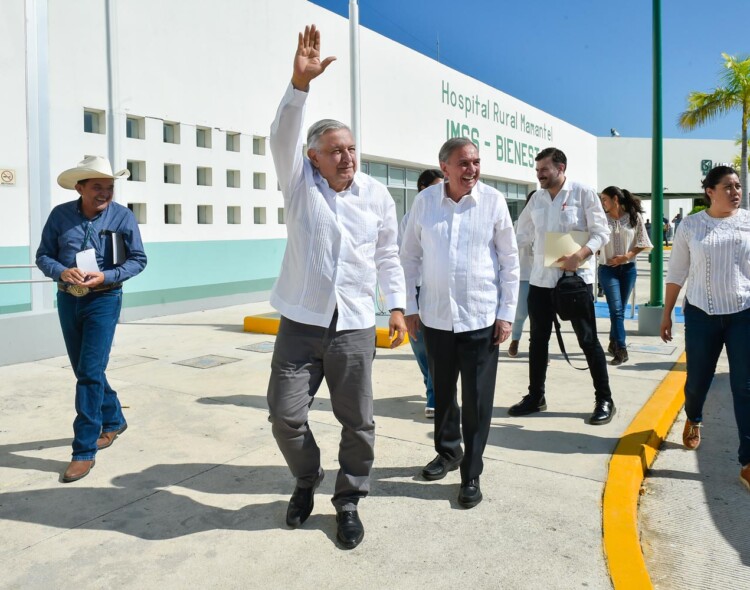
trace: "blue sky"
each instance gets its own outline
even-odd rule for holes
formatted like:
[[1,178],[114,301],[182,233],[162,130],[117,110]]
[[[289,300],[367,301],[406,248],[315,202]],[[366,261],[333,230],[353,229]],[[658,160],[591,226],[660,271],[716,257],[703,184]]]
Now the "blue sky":
[[[652,128],[652,0],[535,0],[530,2],[501,0],[359,0],[360,24],[436,60],[438,39],[441,62],[600,137],[608,135],[612,126],[624,137],[651,137]],[[728,139],[739,137],[741,120],[738,110],[690,133],[678,129],[676,118],[686,107],[686,97],[692,90],[711,91],[718,83],[723,61],[720,54],[743,55],[750,53],[750,0],[723,0],[715,4],[701,0],[662,0],[663,96],[663,131],[665,137]],[[310,0],[343,16],[347,16],[349,0]]]

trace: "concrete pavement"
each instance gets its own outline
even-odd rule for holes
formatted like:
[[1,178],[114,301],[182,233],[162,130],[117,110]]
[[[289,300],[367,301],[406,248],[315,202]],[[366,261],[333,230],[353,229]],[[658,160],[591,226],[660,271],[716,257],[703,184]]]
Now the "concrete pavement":
[[[330,501],[336,473],[339,432],[324,385],[314,402],[310,418],[328,475],[317,495],[314,513],[300,530],[286,530],[283,514],[294,483],[271,436],[264,399],[271,354],[240,349],[249,345],[273,341],[273,337],[242,333],[244,316],[270,311],[267,302],[128,323],[119,326],[108,374],[124,405],[130,428],[110,448],[98,454],[96,468],[82,481],[65,485],[58,483],[70,455],[74,379],[65,357],[0,368],[0,562],[5,573],[0,587],[106,588],[115,585],[136,588],[271,588],[289,586],[393,588],[472,586],[478,588],[611,588],[601,542],[601,496],[609,459],[619,437],[681,353],[680,330],[673,346],[634,334],[636,323],[629,321],[630,363],[609,370],[618,412],[611,424],[594,428],[584,423],[593,408],[593,391],[588,371],[575,371],[564,362],[553,340],[548,378],[548,412],[521,418],[509,418],[505,410],[525,393],[528,380],[526,340],[517,359],[501,354],[494,414],[482,480],[484,502],[468,512],[457,505],[458,472],[437,483],[420,479],[419,469],[432,458],[432,423],[424,418],[421,376],[408,346],[392,351],[378,350],[374,368],[375,411],[377,424],[376,458],[371,495],[359,505],[367,536],[361,546],[347,553],[335,546],[335,513]],[[224,357],[225,363],[209,369],[175,364],[209,355]],[[565,342],[574,363],[584,364],[569,325],[565,324]],[[647,298],[647,278],[643,269],[639,277],[639,302]],[[610,321],[598,321],[604,343]]]

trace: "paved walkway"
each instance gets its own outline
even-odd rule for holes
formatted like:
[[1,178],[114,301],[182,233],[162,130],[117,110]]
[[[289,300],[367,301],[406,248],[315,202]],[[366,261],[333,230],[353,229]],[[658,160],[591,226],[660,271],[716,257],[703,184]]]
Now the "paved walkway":
[[[619,413],[610,424],[595,428],[584,423],[594,406],[589,372],[571,370],[551,344],[552,362],[548,375],[548,411],[535,416],[510,418],[505,410],[523,395],[529,382],[525,341],[518,359],[501,356],[493,419],[482,482],[485,501],[470,511],[457,506],[458,472],[437,483],[420,480],[419,471],[432,457],[432,423],[424,418],[422,380],[408,346],[392,351],[378,350],[374,368],[377,439],[372,494],[359,505],[367,536],[358,549],[346,552],[335,546],[335,512],[329,500],[333,489],[339,431],[324,387],[318,395],[310,417],[328,475],[317,495],[314,513],[300,530],[285,529],[285,507],[294,484],[271,436],[264,399],[271,354],[242,349],[274,338],[241,332],[244,315],[271,311],[266,303],[138,321],[119,326],[108,374],[123,403],[130,428],[111,448],[99,453],[93,473],[78,483],[61,485],[58,478],[69,460],[74,380],[65,357],[0,368],[0,565],[4,573],[0,587],[255,588],[300,587],[336,587],[611,588],[601,544],[601,496],[609,458],[621,434],[681,353],[679,335],[674,346],[665,346],[655,337],[636,336],[637,325],[629,321],[630,362],[609,372]],[[178,363],[208,355],[232,359],[214,368],[196,368]],[[648,294],[644,270],[639,278],[639,303]],[[568,350],[577,350],[569,324],[564,327]],[[607,334],[609,321],[599,320],[600,333]],[[572,360],[582,365],[580,352]]]
[[737,589],[750,587],[750,495],[739,481],[739,467],[737,460],[738,437],[732,404],[726,355],[722,355],[705,409],[702,445],[696,452],[684,450],[681,438],[686,415],[681,412],[644,483],[645,495],[641,498],[640,511],[641,539],[646,563],[655,587],[659,589]]

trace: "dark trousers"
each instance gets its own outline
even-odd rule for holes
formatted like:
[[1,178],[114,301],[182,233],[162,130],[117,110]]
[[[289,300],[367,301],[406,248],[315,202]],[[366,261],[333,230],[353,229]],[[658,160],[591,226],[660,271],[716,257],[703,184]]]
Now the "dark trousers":
[[[483,471],[482,455],[486,446],[491,421],[498,362],[498,347],[492,344],[494,325],[475,331],[458,333],[421,326],[427,350],[429,369],[432,376],[435,399],[435,420],[434,443],[437,453],[451,460],[461,456],[462,429],[465,448],[461,469],[462,482],[478,477]],[[462,409],[457,405],[457,381],[460,372],[462,391]]]
[[[529,370],[529,394],[540,400],[545,394],[545,386],[549,343],[553,327],[554,309],[552,299],[553,289],[529,285],[528,305],[530,324]],[[585,355],[594,384],[596,400],[612,401],[605,355],[597,337],[593,300],[593,286],[588,284],[588,288],[592,295],[589,316],[583,319],[576,319],[571,322],[581,348]]]
[[738,458],[741,465],[750,464],[750,363],[748,363],[748,341],[750,341],[750,309],[731,314],[721,315],[709,315],[699,308],[686,302],[684,307],[685,321],[685,341],[687,360],[687,377],[685,387],[685,410],[688,420],[695,422],[703,422],[703,407],[713,379],[718,359],[723,347],[726,347],[729,366],[729,378],[740,442],[738,453]]

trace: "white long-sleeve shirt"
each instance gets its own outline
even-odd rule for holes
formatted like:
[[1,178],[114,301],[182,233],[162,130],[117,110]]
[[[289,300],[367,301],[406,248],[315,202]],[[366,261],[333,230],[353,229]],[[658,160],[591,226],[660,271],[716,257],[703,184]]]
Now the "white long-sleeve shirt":
[[681,286],[687,281],[686,298],[690,303],[710,315],[722,315],[740,312],[750,307],[750,212],[740,208],[733,216],[722,218],[713,218],[704,211],[685,217],[679,225],[672,247],[666,281]]
[[[533,243],[534,259],[529,281],[531,285],[547,288],[554,288],[563,272],[559,267],[544,267],[545,236],[547,232],[560,232],[581,231],[590,233],[586,244],[594,254],[609,241],[610,232],[602,205],[596,191],[592,188],[566,178],[562,188],[553,200],[548,190],[544,189],[537,190],[526,205],[518,219],[517,239],[519,248]],[[588,285],[594,283],[594,266],[592,257],[589,268],[580,268],[578,273]]]
[[374,301],[376,282],[380,284],[388,309],[405,306],[404,275],[399,263],[395,204],[386,187],[367,175],[357,172],[350,187],[337,194],[302,153],[304,108],[308,93],[297,90],[290,84],[282,100],[271,128],[270,146],[285,205],[288,237],[280,274],[273,288],[269,303],[284,316],[297,322],[325,327],[329,326],[335,309],[338,308],[337,330],[369,328],[375,324]]
[[[479,181],[471,191],[457,203],[450,199],[445,192],[446,184],[433,185],[421,192],[414,201],[406,230],[402,238],[401,259],[406,278],[407,292],[406,315],[418,313],[426,326],[436,329],[463,332],[485,328],[494,324],[497,319],[513,322],[518,295],[519,273],[518,252],[511,218],[503,194]],[[418,307],[416,299],[416,284],[420,275],[422,280]]]

